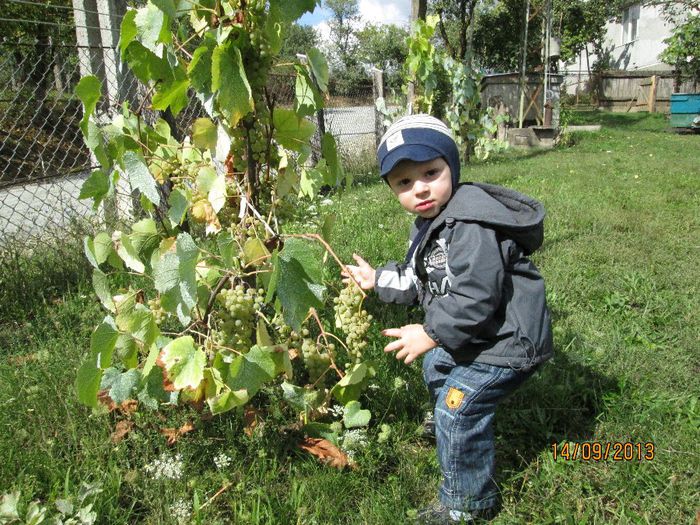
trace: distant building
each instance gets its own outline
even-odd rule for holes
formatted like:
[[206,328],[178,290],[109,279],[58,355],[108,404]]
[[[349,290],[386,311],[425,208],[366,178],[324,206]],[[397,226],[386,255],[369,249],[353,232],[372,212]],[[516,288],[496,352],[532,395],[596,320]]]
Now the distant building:
[[[607,33],[604,45],[608,65],[610,69],[633,71],[651,70],[656,71],[672,70],[671,66],[662,62],[658,57],[666,47],[663,41],[671,35],[674,26],[668,23],[663,16],[661,7],[642,5],[638,3],[625,8],[619,20],[611,20],[606,25]],[[585,50],[575,61],[560,64],[560,70],[565,76],[565,85],[570,86],[569,93],[574,93],[577,83],[586,83],[590,64],[591,69],[599,57],[591,53],[592,46],[589,46],[589,55],[587,59]]]

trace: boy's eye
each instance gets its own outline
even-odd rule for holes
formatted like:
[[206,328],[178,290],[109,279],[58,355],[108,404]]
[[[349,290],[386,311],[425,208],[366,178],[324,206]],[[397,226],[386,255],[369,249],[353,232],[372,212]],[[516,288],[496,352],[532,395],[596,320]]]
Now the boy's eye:
[[438,172],[438,170],[436,169],[431,169],[426,172],[426,176],[430,177],[435,176]]
[[400,179],[397,183],[398,186],[405,186],[411,183],[409,178],[403,178],[405,179]]

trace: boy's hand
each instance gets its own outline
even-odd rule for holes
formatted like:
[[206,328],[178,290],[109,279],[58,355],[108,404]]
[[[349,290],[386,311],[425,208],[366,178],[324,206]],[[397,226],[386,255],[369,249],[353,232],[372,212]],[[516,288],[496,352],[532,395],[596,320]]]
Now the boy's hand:
[[[374,268],[369,265],[366,261],[356,254],[353,254],[353,258],[357,262],[358,266],[348,265],[346,267],[363,290],[368,290],[374,288],[376,273]],[[350,274],[342,270],[341,275],[344,277],[343,282],[347,284],[351,282]]]
[[384,349],[385,352],[390,352],[397,351],[395,356],[397,359],[404,360],[405,364],[409,364],[422,354],[437,346],[437,343],[427,335],[421,324],[411,324],[398,328],[386,329],[382,331],[382,335],[390,337],[397,337],[398,339],[388,344]]

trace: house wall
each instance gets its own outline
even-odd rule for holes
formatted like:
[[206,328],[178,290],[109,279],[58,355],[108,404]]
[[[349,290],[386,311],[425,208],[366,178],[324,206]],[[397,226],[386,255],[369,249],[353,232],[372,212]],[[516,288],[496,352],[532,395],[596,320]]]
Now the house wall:
[[[630,9],[638,9],[638,16],[634,38],[630,40],[632,29],[632,21],[622,16],[619,21],[611,21],[606,25],[607,31],[607,37],[605,43],[605,50],[609,55],[610,69],[617,69],[630,71],[649,70],[657,71],[672,70],[671,66],[662,62],[659,58],[660,53],[667,47],[662,41],[671,35],[672,27],[664,19],[661,8],[657,6],[641,6],[637,4]],[[598,58],[589,48],[590,55],[587,63],[585,51],[581,53],[577,60],[569,63],[560,63],[560,71],[564,76],[564,88],[566,92],[572,94],[578,91],[586,91],[588,86],[588,62],[592,68]]]

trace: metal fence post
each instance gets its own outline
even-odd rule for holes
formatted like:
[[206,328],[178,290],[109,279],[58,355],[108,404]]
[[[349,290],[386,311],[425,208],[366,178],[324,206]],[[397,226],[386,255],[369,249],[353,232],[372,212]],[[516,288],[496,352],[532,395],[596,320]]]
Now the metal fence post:
[[378,149],[379,144],[384,133],[384,117],[377,107],[377,102],[380,97],[386,102],[383,78],[383,71],[377,68],[373,68],[372,72],[373,86],[374,111],[375,117],[375,144]]

